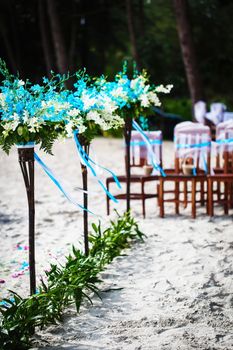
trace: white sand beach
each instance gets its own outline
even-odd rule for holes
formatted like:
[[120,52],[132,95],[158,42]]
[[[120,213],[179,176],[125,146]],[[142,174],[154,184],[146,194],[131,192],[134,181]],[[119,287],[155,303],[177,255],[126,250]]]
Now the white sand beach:
[[[196,220],[191,219],[191,208],[182,209],[180,216],[174,215],[174,205],[166,205],[164,219],[159,218],[159,211],[156,199],[148,199],[146,206],[146,220],[142,219],[142,210],[140,201],[132,201],[132,212],[139,222],[142,230],[147,236],[144,243],[136,244],[126,252],[127,256],[118,257],[101,276],[104,282],[101,286],[101,300],[95,298],[93,306],[83,306],[78,316],[73,309],[67,310],[62,324],[50,327],[37,335],[38,349],[55,350],[63,349],[70,350],[121,350],[187,350],[191,349],[210,350],[233,350],[233,245],[232,210],[229,216],[224,216],[222,208],[216,209],[216,217],[210,219],[205,213],[205,208],[198,208]],[[7,289],[12,289],[24,297],[29,291],[29,278],[27,270],[27,202],[23,181],[18,162],[16,149],[8,156],[0,151],[0,231],[1,235],[0,254],[0,279],[6,282],[0,284],[0,298],[7,296]],[[62,261],[63,256],[70,250],[72,244],[79,246],[82,242],[82,213],[65,199],[41,168],[36,163],[36,256],[38,277],[54,260]],[[78,155],[73,141],[69,140],[64,143],[56,143],[54,147],[54,157],[38,152],[40,156],[57,175],[80,202],[82,195],[76,188],[81,185],[81,175]],[[119,174],[123,174],[124,166],[124,148],[122,140],[98,138],[93,143],[94,154],[98,162]],[[90,175],[90,210],[103,216],[103,225],[107,224],[105,195]],[[173,147],[171,142],[164,142],[164,158],[165,168],[173,165]],[[121,213],[125,208],[125,200],[115,206]],[[99,221],[94,216],[90,221]]]

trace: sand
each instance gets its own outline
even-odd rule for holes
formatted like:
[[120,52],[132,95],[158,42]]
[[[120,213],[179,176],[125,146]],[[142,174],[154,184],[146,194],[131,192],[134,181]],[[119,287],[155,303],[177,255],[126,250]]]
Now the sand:
[[[143,231],[147,236],[145,243],[135,244],[132,249],[126,251],[127,255],[116,259],[102,275],[101,295],[102,300],[95,298],[93,306],[83,305],[80,315],[77,316],[74,309],[69,309],[65,314],[63,323],[37,334],[37,349],[58,350],[58,349],[81,350],[103,349],[110,350],[122,349],[131,350],[141,349],[146,350],[233,349],[233,300],[232,267],[233,245],[232,215],[224,216],[222,208],[216,209],[216,216],[212,219],[205,215],[205,208],[198,208],[196,220],[191,219],[191,208],[182,209],[181,215],[176,216],[172,205],[166,205],[166,215],[164,219],[159,218],[156,199],[149,199],[146,206],[147,216],[143,221],[141,211],[141,203],[136,201],[132,203],[133,213],[137,218]],[[27,250],[19,250],[18,243],[23,249],[27,244],[27,211],[25,190],[17,161],[17,154],[14,150],[9,157],[0,152],[0,231],[1,235],[0,256],[1,278],[6,282],[0,285],[0,297],[5,296],[8,289],[12,289],[23,295],[28,295]],[[37,269],[38,275],[54,260],[61,261],[74,243],[77,247],[82,241],[82,214],[62,196],[41,169],[36,164],[36,212],[37,232],[36,237]],[[76,198],[81,200],[81,194],[76,188],[81,185],[80,176],[79,161],[72,139],[62,143],[56,143],[54,149],[54,157],[38,153],[63,181]],[[121,140],[96,139],[93,144],[94,155],[99,162],[115,171],[119,174],[123,172],[124,147]],[[107,225],[105,197],[96,182],[90,178],[90,209],[103,216],[103,224]],[[169,167],[172,163],[172,144],[166,141],[164,149],[165,165]],[[116,208],[121,212],[125,209],[125,202],[121,202]],[[21,271],[25,271],[23,275],[16,278],[11,277]]]

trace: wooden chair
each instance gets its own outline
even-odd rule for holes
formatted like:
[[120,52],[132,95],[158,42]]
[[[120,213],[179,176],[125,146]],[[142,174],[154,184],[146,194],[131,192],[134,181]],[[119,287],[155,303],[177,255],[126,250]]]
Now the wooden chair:
[[226,106],[222,103],[216,102],[218,103],[212,103],[210,106],[210,112],[207,112],[205,116],[205,124],[210,127],[211,132],[212,136],[212,140],[215,140],[216,136],[216,132],[218,124],[222,122],[224,119],[224,115],[226,108]]
[[[211,140],[210,129],[206,126],[200,124],[188,122],[177,124],[174,134],[175,156],[175,167],[172,173],[167,173],[165,168],[166,177],[160,177],[159,188],[159,194],[160,216],[164,218],[164,204],[167,202],[171,202],[175,204],[175,210],[176,214],[179,214],[179,207],[181,203],[186,207],[188,202],[192,204],[192,217],[196,218],[196,204],[200,202],[203,206],[207,201],[207,192],[205,189],[205,184],[207,180],[207,174],[210,170],[210,150]],[[185,160],[190,164],[190,168],[193,168],[193,174],[188,175],[184,174],[183,165]],[[165,184],[170,182],[174,184],[174,191],[165,191]],[[164,199],[167,193],[173,193],[175,197]],[[200,190],[197,190],[197,184],[200,183]],[[188,184],[191,184],[191,191],[188,190]],[[197,194],[200,193],[200,200],[197,199]],[[189,195],[191,195],[191,200],[189,200]],[[183,190],[181,187],[183,184]]]
[[[149,165],[150,163],[149,157],[146,145],[142,138],[140,133],[136,131],[132,131],[131,142],[131,155],[130,164],[131,168],[140,168],[142,169],[144,165]],[[130,200],[142,200],[142,208],[143,216],[145,219],[146,212],[145,207],[145,203],[146,199],[151,198],[158,197],[157,186],[155,186],[153,193],[146,193],[145,188],[146,183],[154,181],[158,181],[159,173],[155,175],[131,174],[131,183],[136,184],[140,184],[141,192],[130,192]],[[162,167],[162,131],[152,131],[150,132],[145,132],[149,139],[158,164]],[[126,200],[126,193],[121,193],[117,194],[113,194],[115,198],[121,200]],[[113,176],[106,179],[106,186],[109,191],[110,184],[114,182]],[[122,183],[126,183],[127,179],[125,174],[121,176],[118,176],[118,180]],[[111,214],[110,213],[110,200],[108,196],[106,197],[107,203],[107,215]]]
[[[222,173],[224,174],[217,174],[208,176],[208,212],[210,216],[214,216],[214,203],[217,203],[223,205],[225,214],[228,214],[229,210],[229,209],[233,207],[233,174],[226,174]],[[224,187],[224,196],[215,200],[214,199],[214,186],[215,182],[218,185],[223,185]]]
[[[227,121],[229,122],[224,122],[218,125],[216,132],[216,162],[216,166],[213,170],[213,174],[208,176],[208,197],[209,215],[212,216],[214,215],[214,204],[217,203],[223,205],[225,214],[228,214],[230,208],[233,208],[233,121]],[[215,195],[218,198],[214,199]]]
[[216,160],[216,164],[214,170],[215,173],[222,172],[226,173],[229,172],[231,173],[233,167],[232,162],[231,155],[233,151],[233,141],[231,142],[225,141],[228,140],[233,140],[233,120],[230,120],[219,124],[216,129],[216,141],[215,146]]

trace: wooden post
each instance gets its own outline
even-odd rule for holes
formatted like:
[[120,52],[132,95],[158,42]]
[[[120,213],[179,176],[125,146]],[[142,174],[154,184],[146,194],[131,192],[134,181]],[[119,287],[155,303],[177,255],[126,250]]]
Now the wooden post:
[[[86,192],[83,192],[83,204],[84,208],[88,209],[88,192],[87,194],[88,186],[88,172],[87,168],[85,164],[81,163],[82,178],[83,184],[83,190]],[[88,256],[89,252],[89,248],[88,229],[88,211],[84,209],[83,214],[83,226],[84,246],[84,251],[86,256]],[[90,144],[85,139],[80,136],[79,139],[80,143],[84,149],[85,153],[89,155],[89,150]]]
[[126,179],[127,177],[126,184],[126,210],[129,211],[130,209],[130,183],[131,177],[130,158],[130,146],[132,127],[132,119],[130,115],[127,115],[125,121],[125,125],[124,134],[126,146]]
[[34,147],[29,148],[18,148],[18,153],[19,161],[25,184],[28,202],[29,226],[29,261],[30,283],[30,294],[32,295],[36,293],[36,282],[35,259],[35,210],[34,187]]

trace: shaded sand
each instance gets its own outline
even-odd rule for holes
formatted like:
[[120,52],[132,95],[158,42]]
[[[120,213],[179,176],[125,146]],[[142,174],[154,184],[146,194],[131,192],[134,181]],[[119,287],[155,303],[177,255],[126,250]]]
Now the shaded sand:
[[[140,222],[142,229],[148,236],[144,244],[137,244],[127,252],[127,256],[117,258],[102,275],[104,283],[101,287],[102,301],[95,299],[93,307],[87,305],[82,308],[80,316],[76,316],[74,309],[69,309],[65,314],[64,323],[38,334],[37,339],[40,350],[77,349],[83,350],[106,349],[147,350],[233,349],[233,290],[232,275],[233,239],[232,216],[222,216],[222,208],[216,210],[217,217],[211,220],[205,214],[204,208],[198,208],[198,216],[196,220],[190,219],[190,207],[182,211],[182,215],[175,217],[173,205],[166,206],[167,215],[165,219],[158,218],[158,209],[155,198],[147,201],[147,220],[141,220],[141,202],[133,202],[133,212]],[[28,274],[12,279],[13,266],[15,271],[27,256],[27,252],[15,249],[16,244],[27,244],[26,200],[15,152],[8,158],[1,153],[0,168],[0,226],[2,242],[0,249],[1,278],[7,279],[5,285],[1,285],[1,295],[6,294],[6,288],[12,288],[22,294],[27,294]],[[81,214],[61,196],[41,170],[36,167],[37,185],[36,197],[37,201],[37,270],[41,271],[52,258],[62,260],[63,253],[69,251],[71,243],[77,244],[81,239]],[[79,164],[72,140],[62,144],[55,144],[55,158],[41,154],[48,164],[65,182],[70,183],[69,188],[73,190],[80,182]],[[122,174],[123,169],[123,147],[121,141],[97,139],[94,143],[95,157],[101,156],[101,163]],[[90,203],[91,209],[105,215],[105,199],[93,179],[90,184],[92,192]],[[172,143],[165,143],[165,165],[169,167],[172,163]],[[125,202],[121,202],[118,206],[120,211],[124,210]],[[81,194],[75,190],[76,196],[81,198]]]

